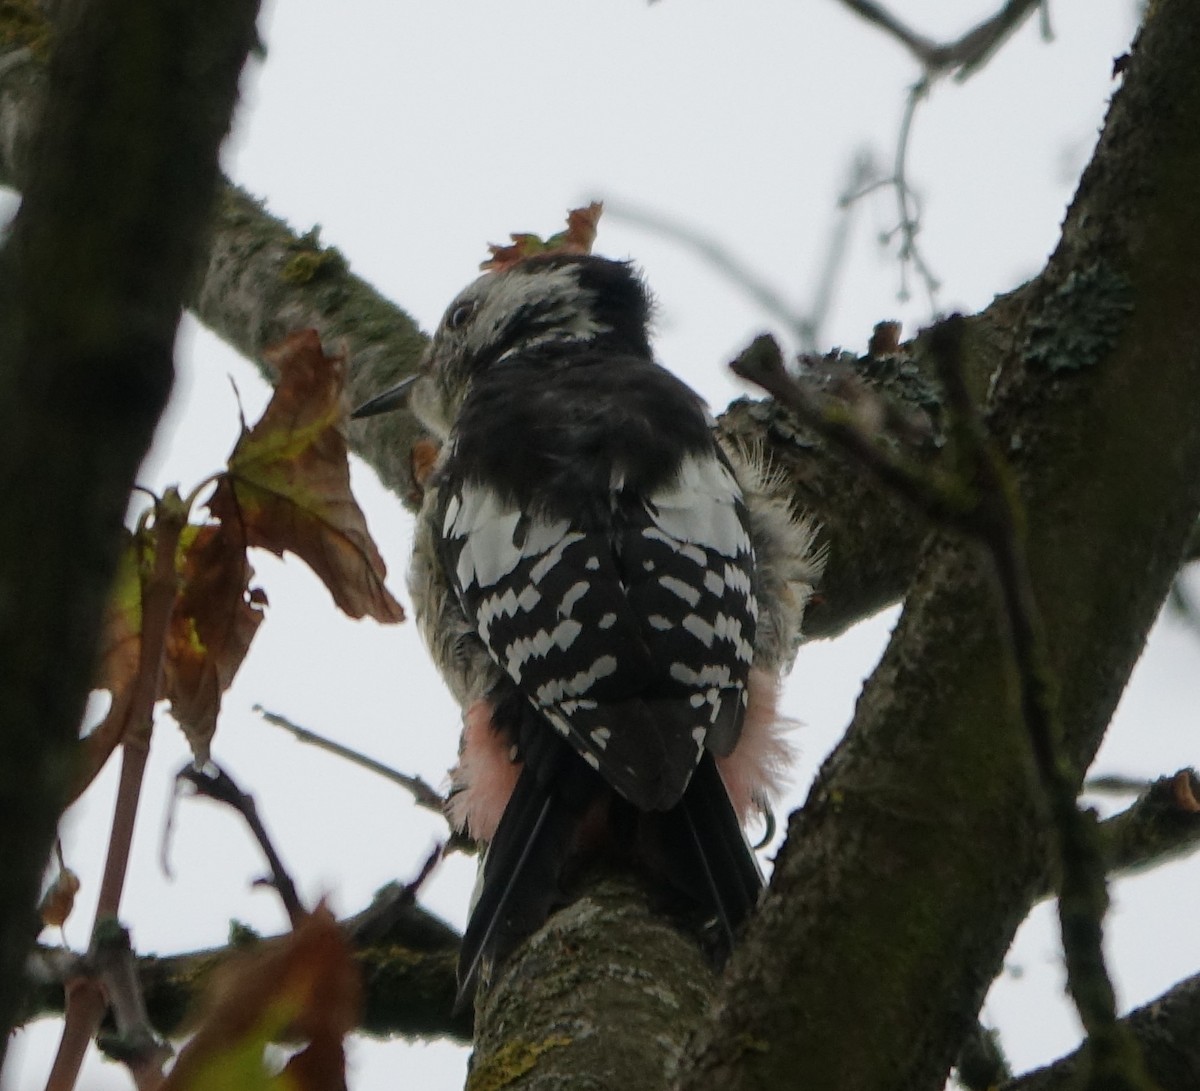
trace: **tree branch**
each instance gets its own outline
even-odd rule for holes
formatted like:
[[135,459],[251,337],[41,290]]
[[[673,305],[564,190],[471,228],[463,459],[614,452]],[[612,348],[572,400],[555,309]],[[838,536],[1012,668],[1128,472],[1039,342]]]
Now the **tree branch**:
[[[966,79],[986,63],[1005,41],[1035,9],[1044,5],[1045,0],[1010,0],[995,14],[951,42],[937,43],[911,29],[875,0],[840,0],[845,6],[901,43],[921,64],[928,75],[935,76],[957,69],[959,79]],[[1043,33],[1048,37],[1049,33],[1045,23]]]
[[[371,906],[343,923],[362,969],[365,997],[361,1026],[366,1033],[384,1037],[441,1038],[470,1042],[472,1031],[471,1013],[452,1014],[456,990],[456,968],[460,938],[457,932],[438,918],[416,905],[403,886],[393,885],[380,890]],[[163,1037],[177,1037],[186,1031],[186,1021],[217,969],[247,946],[277,942],[242,933],[229,946],[162,957],[143,954],[135,962],[150,1025]],[[80,975],[80,961],[57,948],[37,947],[25,976],[30,985],[22,1014],[23,1019],[64,1012],[63,980]]]
[[[1182,981],[1166,993],[1126,1016],[1121,1022],[1141,1048],[1150,1076],[1161,1091],[1191,1091],[1200,1085],[1200,974]],[[1085,1054],[1080,1049],[1048,1066],[1023,1075],[1002,1085],[1000,1091],[1066,1091],[1077,1086]]]
[[[793,816],[767,897],[732,962],[717,1017],[690,1058],[683,1086],[939,1087],[1025,913],[1045,855],[1046,829],[1034,803],[1015,681],[996,619],[993,595],[973,549],[937,538],[925,550],[903,615],[884,658],[860,698],[850,732],[821,770],[803,811]],[[1200,442],[1192,409],[1200,395],[1200,349],[1181,332],[1192,328],[1200,275],[1189,240],[1200,236],[1200,216],[1190,180],[1200,171],[1200,12],[1182,0],[1159,0],[1141,34],[1098,147],[1067,218],[1059,247],[1029,297],[996,375],[987,421],[993,440],[1010,459],[1028,527],[1029,566],[1056,677],[1065,751],[1073,776],[1082,780],[1173,575],[1200,506]],[[872,1048],[850,1053],[843,1048],[846,1025]],[[1138,572],[1114,594],[1112,572]],[[769,1050],[747,1051],[746,1041],[768,1041]]]
[[5,881],[0,886],[0,1052],[18,1004],[23,960],[35,935],[29,915],[67,791],[104,601],[115,565],[118,537],[131,486],[171,387],[173,342],[185,287],[196,265],[217,179],[217,150],[229,124],[239,72],[256,33],[254,0],[220,0],[200,6],[176,0],[94,0],[64,6],[61,22],[38,39],[9,46],[0,107],[8,114],[13,87],[38,79],[45,92],[36,140],[28,117],[16,133],[2,125],[4,147],[21,174],[24,198],[0,259],[0,327],[5,347],[0,376],[0,490],[7,508],[0,535],[0,644],[6,649],[0,688],[0,857]]

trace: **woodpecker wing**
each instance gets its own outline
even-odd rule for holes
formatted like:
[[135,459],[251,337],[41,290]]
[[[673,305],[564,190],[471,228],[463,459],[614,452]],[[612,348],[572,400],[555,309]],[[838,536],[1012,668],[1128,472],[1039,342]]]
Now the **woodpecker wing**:
[[441,540],[444,565],[485,647],[530,702],[615,789],[641,809],[666,809],[677,804],[707,743],[720,753],[731,748],[740,729],[757,609],[749,586],[752,558],[745,511],[735,479],[714,444],[688,456],[647,493],[626,487],[617,473],[601,505],[609,514],[601,522],[533,515],[507,503],[486,482],[446,481]]

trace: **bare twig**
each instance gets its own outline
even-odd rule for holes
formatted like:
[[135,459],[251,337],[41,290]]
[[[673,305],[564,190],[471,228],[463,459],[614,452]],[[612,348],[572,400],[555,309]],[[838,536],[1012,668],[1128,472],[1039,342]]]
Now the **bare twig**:
[[984,65],[1006,40],[1037,7],[1042,9],[1042,33],[1044,38],[1051,38],[1045,0],[1008,0],[996,14],[981,22],[958,38],[950,42],[938,43],[908,27],[882,5],[871,0],[841,0],[843,5],[897,40],[914,56],[930,76],[939,76],[953,71],[959,80],[967,79]]
[[97,920],[118,915],[140,795],[140,790],[152,734],[154,705],[161,691],[168,629],[178,590],[176,559],[180,535],[188,517],[188,510],[173,487],[153,506],[154,552],[153,569],[141,588],[142,618],[138,671],[125,732],[122,740],[123,758],[113,824],[106,863],[98,900]]
[[856,202],[850,199],[852,195],[862,190],[878,172],[873,158],[868,150],[860,149],[853,158],[837,203],[839,214],[832,219],[821,265],[815,283],[805,323],[810,335],[807,341],[799,340],[800,351],[817,352],[822,346],[824,327],[832,307],[835,291],[845,264]]
[[[151,570],[141,586],[142,620],[138,668],[122,739],[122,763],[111,831],[93,927],[93,941],[118,916],[153,726],[154,705],[160,692],[167,634],[177,590],[176,556],[180,535],[187,519],[187,509],[173,489],[154,504],[153,515],[155,551]],[[94,977],[74,981],[68,989],[64,1027],[46,1087],[47,1091],[68,1091],[75,1086],[88,1045],[103,1019],[107,1004],[104,989]]]
[[994,15],[983,21],[954,41],[937,43],[911,29],[875,0],[841,0],[844,5],[900,42],[920,63],[923,72],[907,94],[897,138],[892,175],[887,178],[874,180],[862,186],[848,201],[856,201],[884,186],[893,189],[897,203],[899,220],[896,227],[881,237],[885,245],[898,235],[901,276],[899,296],[902,301],[911,297],[907,271],[911,265],[924,284],[932,314],[937,312],[937,295],[941,285],[917,244],[920,228],[919,201],[908,179],[907,160],[916,110],[938,80],[952,71],[960,82],[981,68],[1037,6],[1042,8],[1042,36],[1050,38],[1049,23],[1044,0],[1010,0]]
[[110,1058],[126,1064],[134,1078],[138,1091],[154,1091],[162,1082],[164,1065],[174,1052],[154,1031],[149,1020],[128,931],[110,918],[96,933],[90,958],[102,982],[116,1022],[116,1034],[103,1036],[98,1044]]
[[842,206],[850,206],[882,188],[890,188],[895,195],[899,218],[896,226],[881,235],[880,241],[885,246],[898,236],[900,240],[898,255],[900,260],[901,280],[898,296],[904,302],[912,296],[907,278],[910,264],[921,278],[928,298],[931,312],[936,312],[940,283],[921,251],[917,241],[920,230],[920,206],[918,196],[908,181],[907,160],[914,118],[918,106],[928,95],[933,83],[933,76],[926,74],[909,88],[902,114],[894,155],[892,173],[886,177],[876,177],[844,195],[841,200]]
[[1084,782],[1084,791],[1099,794],[1125,795],[1142,793],[1151,787],[1152,782],[1146,779],[1112,774],[1089,778]]
[[307,914],[300,900],[294,884],[273,845],[258,814],[253,797],[241,790],[227,773],[213,762],[201,770],[190,764],[177,773],[177,783],[188,783],[201,795],[227,804],[239,812],[249,827],[269,864],[271,876],[266,881],[279,895],[293,927],[297,926]]
[[1113,874],[1133,874],[1188,855],[1200,848],[1200,779],[1191,769],[1183,769],[1171,776],[1160,778],[1151,784],[1130,807],[1099,825],[1107,869]]
[[259,713],[266,722],[284,729],[293,735],[298,741],[318,747],[375,773],[399,785],[409,791],[417,805],[440,816],[445,817],[445,799],[422,778],[400,772],[362,753],[301,726],[279,714],[268,711],[260,705],[254,705],[253,710]]

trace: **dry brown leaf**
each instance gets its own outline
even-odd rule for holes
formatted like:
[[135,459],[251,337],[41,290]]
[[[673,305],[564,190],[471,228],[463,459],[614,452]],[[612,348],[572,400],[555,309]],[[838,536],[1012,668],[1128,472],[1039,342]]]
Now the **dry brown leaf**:
[[[322,904],[296,928],[290,936],[226,965],[218,972],[209,992],[201,1025],[182,1053],[160,1091],[233,1091],[245,1088],[309,1091],[328,1091],[344,1087],[344,1064],[339,1072],[332,1066],[342,1058],[342,1039],[357,1023],[361,999],[359,972],[348,943],[330,911]],[[307,1058],[275,1075],[266,1073],[262,1051],[269,1042],[298,1037],[308,1041]]]
[[264,616],[260,605],[266,602],[261,590],[248,587],[254,571],[246,560],[244,543],[236,529],[221,523],[200,526],[190,525],[182,533],[177,561],[181,584],[168,631],[162,694],[171,701],[171,713],[184,731],[198,762],[207,761],[222,696],[232,681]]
[[70,868],[62,867],[53,883],[46,892],[39,906],[39,912],[44,926],[62,928],[74,907],[75,898],[81,886],[78,876]]
[[142,587],[143,571],[153,554],[152,532],[142,528],[136,534],[124,529],[117,568],[102,623],[95,688],[109,691],[111,698],[110,708],[104,719],[81,742],[80,762],[70,796],[72,802],[84,791],[104,766],[125,735],[140,659],[142,627]]
[[208,506],[225,523],[241,526],[248,545],[263,547],[281,556],[287,550],[302,558],[324,582],[339,607],[352,618],[368,615],[380,622],[403,621],[403,610],[384,585],[386,567],[366,527],[365,518],[350,490],[345,433],[350,408],[345,393],[346,356],[325,356],[315,330],[296,332],[266,354],[280,372],[280,381],[260,421],[242,433]]
[[579,254],[590,254],[596,236],[598,222],[603,210],[602,202],[593,202],[586,207],[570,210],[567,217],[567,229],[542,240],[538,235],[527,233],[515,233],[510,235],[511,244],[505,245],[489,244],[490,258],[480,264],[482,270],[502,271],[531,256],[552,253]]

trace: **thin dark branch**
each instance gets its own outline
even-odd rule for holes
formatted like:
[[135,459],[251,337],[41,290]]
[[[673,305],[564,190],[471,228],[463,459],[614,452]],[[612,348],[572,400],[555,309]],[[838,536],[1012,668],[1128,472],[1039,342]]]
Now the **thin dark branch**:
[[271,874],[268,882],[279,894],[291,923],[295,927],[307,915],[294,885],[259,817],[253,797],[241,790],[227,773],[213,762],[205,768],[199,769],[192,765],[185,766],[176,776],[177,783],[189,783],[201,795],[229,805],[240,813],[249,827],[268,862]]
[[893,37],[902,44],[925,66],[932,64],[938,46],[930,39],[916,33],[874,0],[841,0],[844,6]]
[[106,1055],[127,1065],[139,1089],[156,1086],[161,1080],[163,1067],[174,1051],[154,1031],[150,1023],[128,931],[110,918],[95,936],[90,957],[103,984],[116,1025],[116,1033],[100,1037],[99,1045]]
[[908,181],[907,164],[913,124],[917,108],[928,95],[932,86],[927,77],[913,85],[908,94],[897,139],[894,172],[891,181],[896,194],[900,219],[895,231],[901,235],[899,255],[901,262],[901,299],[906,301],[909,295],[906,272],[910,262],[924,283],[932,313],[937,311],[937,294],[940,284],[924,257],[917,243],[920,227],[920,213],[919,200]]
[[268,711],[260,705],[254,705],[253,710],[259,713],[265,721],[289,732],[299,741],[327,751],[398,784],[409,792],[417,805],[444,818],[445,814],[445,799],[422,778],[400,772],[362,753],[301,726],[279,714]]
[[878,172],[869,151],[861,149],[853,158],[837,203],[838,214],[832,219],[823,257],[813,290],[812,299],[805,322],[810,337],[798,342],[802,352],[817,352],[822,346],[824,326],[830,312],[841,273],[845,265],[856,202],[852,200],[853,195],[861,191]]
[[917,241],[920,231],[920,201],[908,179],[907,162],[915,114],[918,106],[928,95],[934,79],[928,73],[915,83],[907,94],[897,138],[891,175],[872,179],[843,196],[842,204],[850,206],[883,188],[891,188],[897,201],[898,223],[880,237],[885,247],[898,235],[900,240],[898,255],[900,262],[901,280],[898,296],[904,302],[911,296],[908,280],[910,263],[923,282],[932,312],[936,312],[940,283],[921,251]]
[[958,80],[966,79],[984,65],[1005,41],[1037,7],[1043,8],[1042,32],[1044,37],[1049,37],[1049,25],[1043,0],[1010,0],[994,15],[983,21],[953,41],[938,43],[908,27],[882,5],[871,0],[841,0],[843,5],[900,42],[918,61],[929,76],[938,76],[956,70]]
[[922,66],[922,75],[908,91],[897,137],[893,171],[889,178],[875,180],[861,187],[852,200],[861,198],[883,186],[892,187],[897,202],[899,219],[896,227],[882,236],[885,244],[898,234],[901,277],[899,296],[903,302],[911,296],[908,278],[910,264],[922,281],[929,299],[931,313],[936,313],[939,281],[917,244],[920,228],[919,203],[908,179],[907,160],[914,118],[918,106],[928,95],[934,83],[949,72],[955,72],[960,82],[982,67],[1037,6],[1043,8],[1043,36],[1049,38],[1049,25],[1042,0],[1010,0],[999,11],[952,42],[937,43],[913,30],[875,0],[841,0],[844,5],[903,44]]
[[[452,1014],[460,937],[452,927],[413,902],[408,885],[391,884],[380,891],[367,909],[341,922],[362,967],[367,997],[360,1027],[367,1033],[383,1036],[438,1037],[463,1042],[471,1041],[472,1013]],[[137,971],[152,1027],[162,1036],[177,1037],[185,1030],[187,1016],[221,965],[251,944],[270,944],[276,940],[243,935],[229,946],[162,957],[143,955],[136,959]],[[65,988],[69,982],[93,978],[90,961],[58,947],[37,947],[26,970],[26,1010],[30,1017],[63,1012]]]
[[1096,794],[1110,794],[1117,795],[1140,794],[1150,788],[1152,782],[1147,779],[1113,774],[1108,774],[1094,777],[1087,779],[1084,784],[1084,791]]

